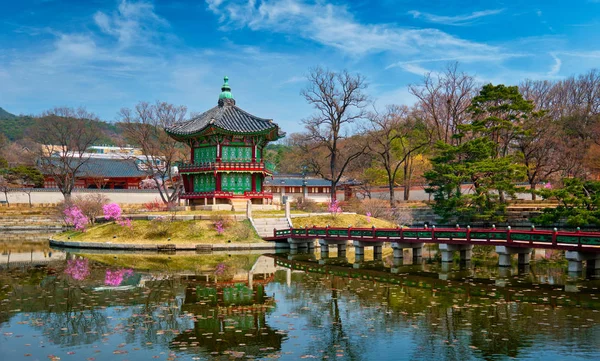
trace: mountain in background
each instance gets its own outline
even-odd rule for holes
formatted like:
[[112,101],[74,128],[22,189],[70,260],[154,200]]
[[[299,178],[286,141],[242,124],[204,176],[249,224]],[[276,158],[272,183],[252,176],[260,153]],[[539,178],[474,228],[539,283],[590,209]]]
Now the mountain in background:
[[[12,114],[0,107],[0,133],[2,133],[11,141],[17,141],[27,137],[27,130],[35,125],[35,120],[33,117],[24,115],[17,116]],[[98,123],[102,133],[98,142],[98,145],[117,145],[117,144],[121,138],[117,124],[100,121]]]
[[17,118],[17,116],[8,112],[1,107],[0,108],[0,119],[12,119]]

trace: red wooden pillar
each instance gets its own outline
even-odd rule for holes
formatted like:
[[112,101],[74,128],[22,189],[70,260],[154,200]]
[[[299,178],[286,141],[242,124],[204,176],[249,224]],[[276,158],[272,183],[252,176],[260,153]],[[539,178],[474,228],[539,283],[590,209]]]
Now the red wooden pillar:
[[251,181],[252,183],[251,188],[252,192],[256,192],[256,175],[257,177],[256,173],[253,173],[251,176]]
[[195,162],[195,149],[193,146],[191,149],[191,153],[190,160],[191,164],[194,164]]
[[215,188],[217,192],[220,192],[222,188],[221,187],[221,179],[222,181],[221,173],[216,173],[216,176],[215,183],[216,181]]

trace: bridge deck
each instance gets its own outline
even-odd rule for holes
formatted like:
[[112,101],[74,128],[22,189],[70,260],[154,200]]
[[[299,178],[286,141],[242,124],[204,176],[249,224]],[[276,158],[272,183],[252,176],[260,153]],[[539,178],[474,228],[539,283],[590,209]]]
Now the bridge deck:
[[289,238],[298,239],[353,240],[367,242],[435,243],[442,244],[457,244],[503,246],[531,248],[559,249],[600,253],[600,232],[580,232],[533,230],[529,231],[508,229],[502,230],[493,228],[487,229],[455,228],[345,228],[323,227],[313,227],[311,228],[294,228],[274,230],[273,237],[264,238],[269,241],[283,241]]

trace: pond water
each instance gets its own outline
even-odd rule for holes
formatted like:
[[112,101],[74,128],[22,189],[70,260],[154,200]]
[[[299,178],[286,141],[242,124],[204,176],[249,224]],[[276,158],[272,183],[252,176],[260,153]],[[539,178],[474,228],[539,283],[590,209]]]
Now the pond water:
[[562,266],[534,264],[526,269],[500,270],[495,266],[454,265],[446,268],[434,263],[400,266],[390,265],[389,261],[353,263],[351,259],[319,259],[318,255],[211,254],[207,255],[178,254],[168,255],[76,254],[44,249],[39,252],[10,252],[14,260],[30,257],[30,263],[5,261],[0,267],[0,360],[222,360],[239,359],[426,360],[600,360],[600,280],[567,277]]

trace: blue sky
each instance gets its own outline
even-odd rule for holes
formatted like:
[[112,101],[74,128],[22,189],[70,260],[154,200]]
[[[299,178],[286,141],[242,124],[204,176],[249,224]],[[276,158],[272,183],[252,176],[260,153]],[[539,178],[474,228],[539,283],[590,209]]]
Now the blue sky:
[[359,1],[249,0],[166,1],[102,0],[71,1],[33,0],[0,0],[0,107],[17,114],[35,114],[55,106],[83,106],[107,120],[114,120],[120,107],[132,107],[139,101],[161,100],[184,105],[194,112],[207,110],[216,104],[223,76],[228,75],[238,106],[259,116],[272,118],[288,132],[302,131],[301,121],[313,112],[299,94],[309,68],[318,65],[335,70],[345,69],[365,75],[369,84],[368,91],[378,106],[394,103],[410,104],[414,101],[406,85],[419,82],[425,72],[441,70],[448,62],[458,61],[462,70],[475,75],[480,82],[516,84],[523,79],[559,79],[600,66],[600,0],[489,1]]

